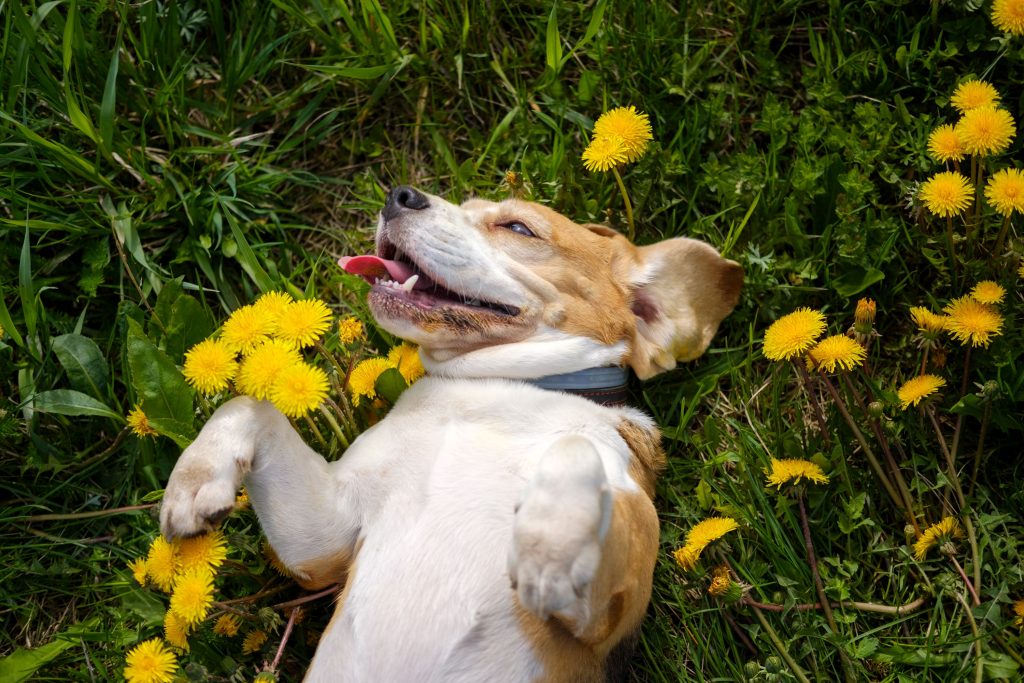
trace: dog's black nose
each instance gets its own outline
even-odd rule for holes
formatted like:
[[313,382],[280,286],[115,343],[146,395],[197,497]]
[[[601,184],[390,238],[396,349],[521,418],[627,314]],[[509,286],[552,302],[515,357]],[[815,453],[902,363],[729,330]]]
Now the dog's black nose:
[[385,220],[391,220],[406,210],[421,210],[429,207],[429,202],[426,196],[414,188],[407,186],[400,186],[391,190],[388,195],[386,201],[382,214]]

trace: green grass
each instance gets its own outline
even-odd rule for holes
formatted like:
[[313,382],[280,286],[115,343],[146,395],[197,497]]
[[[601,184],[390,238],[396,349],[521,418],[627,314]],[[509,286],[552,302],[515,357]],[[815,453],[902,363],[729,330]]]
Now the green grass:
[[[1008,604],[1024,596],[1019,529],[1024,518],[1018,441],[1024,375],[1021,360],[1020,240],[990,257],[991,238],[957,241],[960,263],[951,271],[942,228],[909,201],[917,184],[937,167],[926,155],[927,132],[954,117],[947,100],[958,80],[970,74],[990,79],[1015,117],[1021,119],[1023,39],[1003,37],[974,3],[925,3],[711,2],[505,2],[264,2],[34,3],[15,0],[0,11],[0,326],[0,555],[0,654],[57,643],[25,657],[39,664],[37,680],[118,680],[126,647],[157,634],[162,605],[132,585],[124,563],[144,551],[157,526],[149,509],[102,516],[80,515],[147,503],[163,486],[180,449],[172,440],[124,437],[120,419],[138,399],[126,342],[132,320],[173,359],[230,311],[272,287],[319,295],[342,312],[359,304],[333,259],[367,246],[387,187],[407,182],[452,199],[507,196],[506,171],[521,174],[524,194],[577,219],[626,228],[618,190],[610,176],[588,174],[579,160],[594,118],[612,106],[632,104],[650,114],[656,142],[625,174],[643,243],[681,234],[706,239],[744,265],[744,296],[705,359],[634,388],[634,398],[662,424],[671,463],[658,489],[663,543],[654,596],[633,666],[637,681],[794,680],[779,647],[814,681],[842,680],[841,650],[860,681],[964,681],[975,677],[975,620],[988,678],[1011,677],[1022,643]],[[972,354],[968,394],[991,381],[985,396],[958,400],[965,353],[950,341],[939,415],[947,442],[963,412],[959,473],[966,487],[987,409],[981,473],[966,508],[978,535],[979,564],[962,542],[956,555],[968,574],[981,573],[981,605],[967,610],[963,581],[936,551],[918,563],[909,552],[903,518],[888,501],[849,428],[828,401],[823,434],[792,368],[764,360],[759,343],[769,323],[800,305],[825,310],[833,333],[846,331],[858,295],[876,298],[879,312],[868,373],[857,373],[856,386],[887,403],[882,428],[910,485],[920,521],[936,522],[952,497],[931,423],[892,407],[894,388],[921,364],[906,308],[941,305],[986,277],[1008,287],[1003,336]],[[810,527],[829,598],[898,606],[924,596],[922,609],[901,616],[837,608],[838,637],[818,611],[791,609],[817,600],[794,498],[764,488],[762,471],[772,457],[816,458],[833,477],[829,485],[808,490]],[[786,605],[783,613],[724,606],[706,593],[712,560],[683,572],[670,556],[693,524],[709,514],[729,514],[742,524],[710,553],[729,562],[757,602]],[[193,646],[192,679],[250,680],[261,658],[241,658],[236,644],[208,640]],[[259,555],[252,517],[230,519],[228,534],[250,572],[230,585],[239,592],[277,584]],[[304,641],[330,618],[323,604],[314,608],[287,649],[281,678],[293,680],[313,649]],[[32,397],[52,390],[77,389],[115,415],[67,416]],[[193,324],[169,334],[153,319],[170,315],[174,278],[181,278]],[[92,340],[70,358],[58,351],[72,334]],[[866,414],[853,410],[876,451]],[[1017,143],[996,167],[1020,157]]]

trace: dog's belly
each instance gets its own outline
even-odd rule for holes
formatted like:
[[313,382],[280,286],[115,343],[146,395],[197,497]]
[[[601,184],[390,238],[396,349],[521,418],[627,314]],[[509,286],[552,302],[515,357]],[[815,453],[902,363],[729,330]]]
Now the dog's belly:
[[408,390],[386,419],[362,435],[344,455],[348,472],[365,494],[361,541],[340,609],[323,635],[307,677],[307,681],[410,682],[534,681],[544,673],[520,625],[522,613],[510,584],[507,563],[512,540],[515,506],[548,446],[566,433],[586,434],[603,459],[609,483],[618,490],[639,491],[628,474],[629,452],[615,428],[626,414],[579,398],[502,380],[469,382],[425,378]]
[[515,502],[525,482],[500,459],[447,453],[438,456],[422,483],[392,496],[365,533],[344,602],[320,644],[308,680],[341,681],[530,681],[542,673],[530,647],[519,629],[514,591],[510,588],[507,565]]

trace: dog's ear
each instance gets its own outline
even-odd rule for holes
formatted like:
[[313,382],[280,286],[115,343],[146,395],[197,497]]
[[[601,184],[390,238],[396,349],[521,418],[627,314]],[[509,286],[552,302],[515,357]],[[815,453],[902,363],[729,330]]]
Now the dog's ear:
[[637,332],[628,362],[638,377],[645,379],[675,367],[677,362],[695,359],[706,350],[720,323],[733,309],[738,302],[743,280],[743,269],[735,262],[721,257],[716,250],[704,242],[687,238],[674,238],[636,249],[636,260],[631,278],[632,291],[631,306],[636,317]]

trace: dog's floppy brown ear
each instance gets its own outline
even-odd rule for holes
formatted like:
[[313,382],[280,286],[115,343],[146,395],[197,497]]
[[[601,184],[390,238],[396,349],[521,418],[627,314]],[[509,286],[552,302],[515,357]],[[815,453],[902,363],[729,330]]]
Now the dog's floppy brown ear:
[[687,238],[674,238],[636,249],[638,260],[632,279],[633,290],[632,309],[637,318],[637,331],[629,361],[636,375],[644,379],[675,367],[677,362],[695,359],[706,350],[720,323],[733,309],[738,302],[743,280],[743,269],[735,262],[721,257],[716,250],[704,242]]

